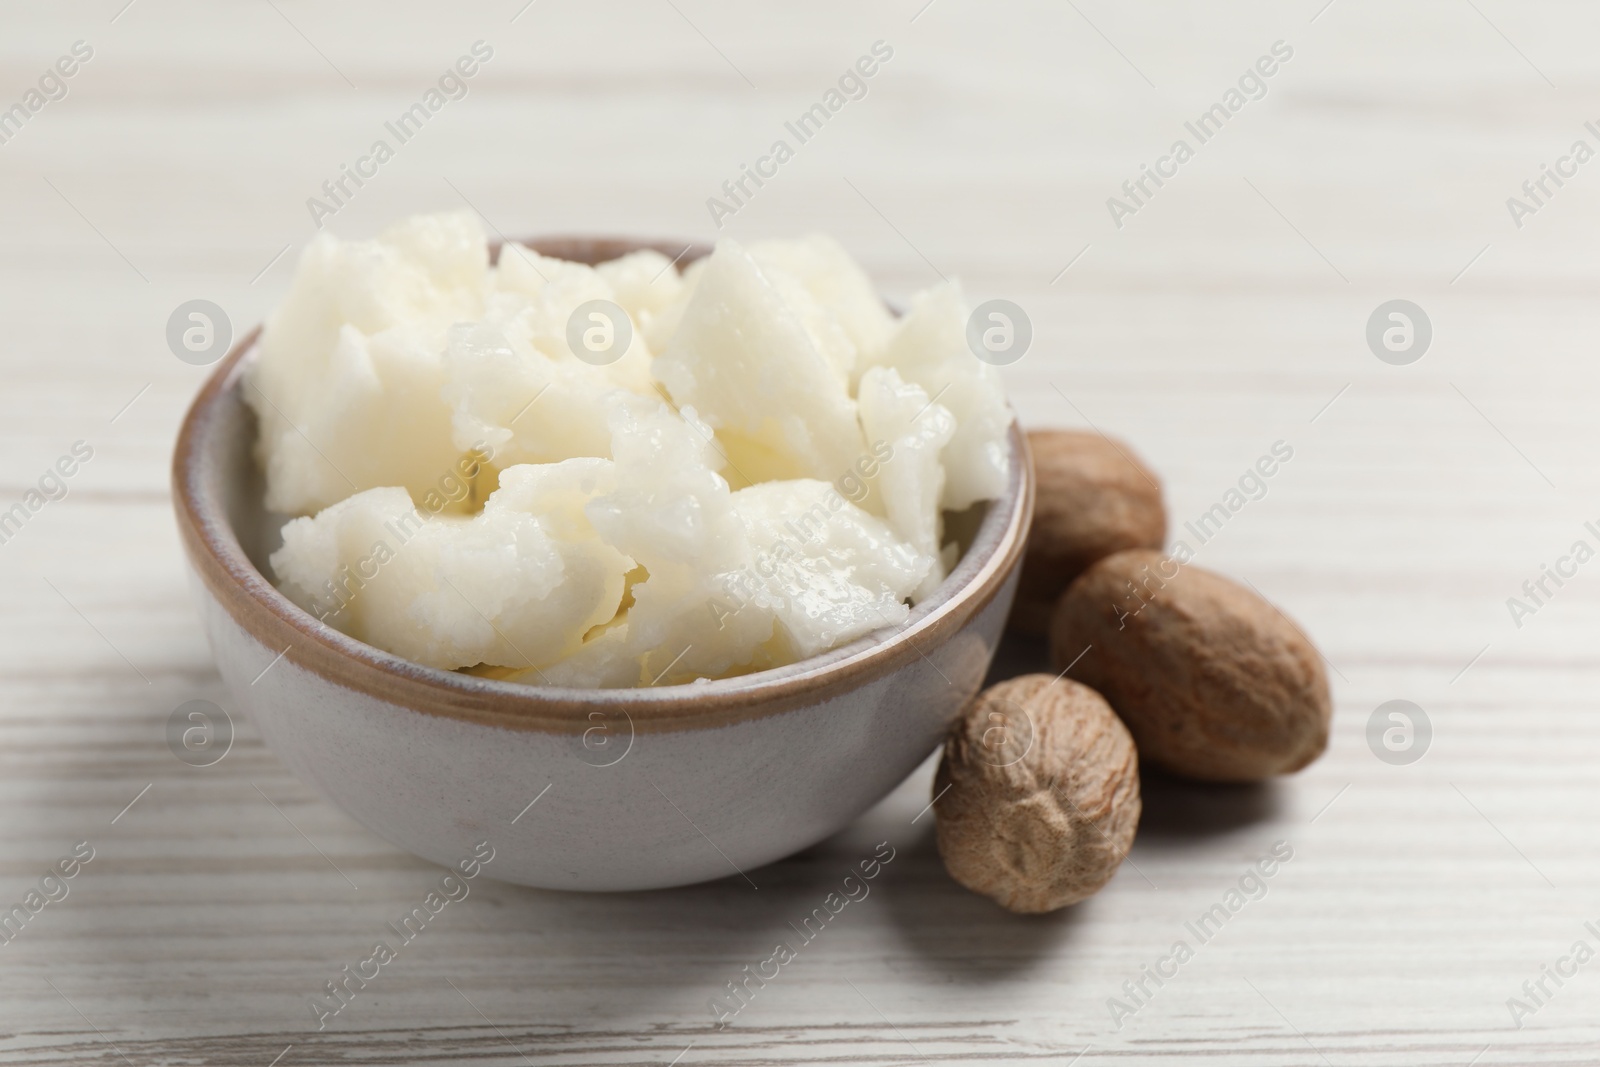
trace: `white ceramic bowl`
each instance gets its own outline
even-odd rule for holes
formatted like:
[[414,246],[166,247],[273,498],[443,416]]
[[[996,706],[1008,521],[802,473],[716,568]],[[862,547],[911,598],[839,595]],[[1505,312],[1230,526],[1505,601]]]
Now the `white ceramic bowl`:
[[[987,507],[958,566],[934,595],[915,608],[908,622],[796,665],[737,678],[651,689],[581,690],[515,685],[417,665],[332,630],[288,600],[263,575],[282,520],[262,511],[263,481],[252,456],[256,419],[240,397],[240,378],[256,350],[253,332],[218,366],[185,417],[174,456],[174,500],[194,590],[220,673],[236,703],[293,771],[378,835],[418,856],[451,866],[487,839],[496,851],[484,874],[505,881],[558,889],[627,890],[687,884],[746,872],[806,847],[841,829],[895,787],[938,746],[949,723],[981,686],[1012,602],[1033,503],[1032,471],[1023,434],[1011,429],[1012,475],[1004,496]],[[528,243],[544,253],[591,263],[611,258],[647,243],[552,238]]]

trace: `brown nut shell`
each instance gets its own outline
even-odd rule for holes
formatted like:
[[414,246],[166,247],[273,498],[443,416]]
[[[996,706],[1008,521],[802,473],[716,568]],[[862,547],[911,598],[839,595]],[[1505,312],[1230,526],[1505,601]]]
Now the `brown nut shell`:
[[979,694],[951,730],[934,784],[938,848],[949,873],[957,882],[1017,913],[1039,913],[1058,909],[1091,896],[1111,879],[1133,841],[1141,810],[1137,755],[1131,735],[1099,693],[1070,680],[1035,673],[1002,682]]
[[1056,601],[1075,578],[1096,561],[1115,552],[1131,548],[1161,548],[1166,541],[1167,519],[1159,479],[1124,443],[1097,433],[1066,430],[1035,430],[1028,433],[1037,485],[1035,509],[1016,602],[1008,624],[1015,633],[1046,634]]
[[1133,550],[1111,555],[1089,568],[1061,598],[1051,626],[1051,650],[1058,669],[1075,662],[1069,674],[1102,693],[1129,728],[1144,759],[1175,774],[1206,781],[1247,782],[1300,770],[1326,749],[1331,713],[1329,686],[1321,658],[1307,636],[1281,612],[1250,589],[1217,574],[1172,560],[1155,551]]

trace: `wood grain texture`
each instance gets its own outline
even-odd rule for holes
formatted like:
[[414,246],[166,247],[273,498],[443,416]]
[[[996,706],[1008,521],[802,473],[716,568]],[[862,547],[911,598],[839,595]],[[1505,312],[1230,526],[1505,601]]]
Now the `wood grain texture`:
[[[1600,1040],[1600,977],[1589,963],[1516,1027],[1506,1003],[1597,924],[1600,588],[1587,566],[1515,626],[1505,602],[1599,522],[1596,431],[1600,174],[1590,162],[1516,227],[1505,202],[1600,121],[1599,12],[1574,0],[1180,4],[908,2],[770,7],[709,0],[444,5],[89,1],[0,7],[0,103],[8,106],[78,39],[95,55],[0,153],[0,510],[81,439],[95,456],[0,552],[0,900],[17,900],[79,840],[96,858],[0,952],[0,1061],[12,1063],[384,1063],[585,1064],[1022,1062],[1388,1065],[1591,1064]],[[838,234],[896,299],[948,275],[1029,310],[1035,347],[1005,374],[1025,424],[1099,428],[1132,442],[1164,479],[1176,537],[1280,439],[1295,455],[1196,555],[1196,562],[1251,582],[1298,620],[1327,655],[1336,703],[1330,753],[1300,775],[1260,788],[1201,788],[1147,776],[1143,825],[1129,861],[1100,896],[1054,917],[1012,917],[951,883],[932,848],[928,766],[845,834],[743,879],[653,894],[579,897],[477,882],[319,1033],[306,1001],[423,897],[440,873],[369,834],[288,774],[245,722],[215,767],[186,767],[166,748],[167,717],[190,698],[226,703],[191,607],[167,493],[167,464],[179,416],[204,375],[167,352],[163,325],[179,302],[203,296],[224,306],[241,334],[277,301],[313,229],[306,202],[480,38],[496,52],[455,99],[328,223],[338,233],[365,236],[403,213],[471,206],[495,233],[607,233],[718,237],[705,204],[880,38],[894,58],[723,227],[736,239],[820,229]],[[706,1006],[884,840],[898,851],[880,878],[719,1032]],[[1295,51],[1253,99],[1118,228],[1105,204],[1281,39]],[[1295,855],[1118,1030],[1106,1006],[1279,840]],[[1435,326],[1431,351],[1411,367],[1379,363],[1362,339],[1372,309],[1395,297],[1423,305]],[[1367,716],[1397,697],[1426,707],[1435,737],[1420,763],[1390,767],[1367,749]],[[1026,670],[1039,649],[1018,641],[1001,670]]]

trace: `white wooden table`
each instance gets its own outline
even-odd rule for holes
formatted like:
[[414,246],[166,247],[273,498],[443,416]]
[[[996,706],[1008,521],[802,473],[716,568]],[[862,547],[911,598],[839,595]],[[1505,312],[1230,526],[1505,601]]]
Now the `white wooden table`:
[[[1597,520],[1600,162],[1580,168],[1517,228],[1505,202],[1600,119],[1599,11],[1573,0],[1524,7],[1502,0],[999,4],[947,0],[761,7],[708,0],[426,4],[101,0],[0,8],[0,106],[9,106],[79,39],[94,55],[0,150],[0,511],[82,439],[94,456],[0,551],[0,902],[18,900],[80,840],[95,858],[0,951],[0,1058],[9,1063],[899,1063],[948,1061],[1357,1065],[1595,1063],[1600,962],[1581,969],[1518,1021],[1507,1004],[1600,921],[1600,781],[1600,562],[1585,567],[1517,627],[1505,603]],[[245,720],[221,763],[193,769],[167,749],[167,717],[191,698],[227,703],[190,605],[169,507],[166,466],[178,418],[206,371],[176,361],[163,340],[167,315],[193,297],[217,301],[242,333],[278,299],[313,228],[305,201],[480,38],[494,59],[329,222],[340,233],[366,236],[402,213],[470,205],[497,231],[716,235],[704,203],[881,38],[895,50],[868,86],[726,224],[735,237],[831,230],[899,297],[948,274],[1029,310],[1035,348],[1005,374],[1028,425],[1096,425],[1130,440],[1165,475],[1177,536],[1278,439],[1295,458],[1199,552],[1198,563],[1249,579],[1305,624],[1333,663],[1337,710],[1330,753],[1300,776],[1257,789],[1205,789],[1152,779],[1132,860],[1093,901],[1049,918],[1013,918],[947,880],[932,845],[928,767],[837,839],[742,879],[650,895],[574,896],[482,883],[322,1033],[306,999],[424,894],[438,872],[367,833],[288,774]],[[884,876],[721,1032],[705,1004],[883,839],[898,850]],[[1118,229],[1105,204],[1281,39],[1294,57]],[[1295,857],[1118,1030],[1106,1006],[1279,840]],[[1394,297],[1422,305],[1435,329],[1426,357],[1407,367],[1380,363],[1363,339],[1370,312]],[[1390,766],[1367,747],[1368,715],[1391,698],[1425,707],[1435,734],[1420,762]]]

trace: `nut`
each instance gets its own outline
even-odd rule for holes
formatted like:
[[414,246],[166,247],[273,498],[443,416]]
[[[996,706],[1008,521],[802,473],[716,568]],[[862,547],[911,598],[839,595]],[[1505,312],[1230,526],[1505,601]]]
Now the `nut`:
[[1099,693],[1072,681],[1035,673],[1006,681],[982,691],[951,730],[935,780],[937,844],[947,869],[955,881],[1017,913],[1041,913],[1064,907],[1093,895],[1112,878],[1133,840],[1141,810],[1137,756],[1130,734]]
[[1159,479],[1122,443],[1099,434],[1065,430],[1042,430],[1028,432],[1037,485],[1036,504],[1017,597],[1008,625],[1017,633],[1046,634],[1055,603],[1073,580],[1094,562],[1119,550],[1163,547],[1168,524]]
[[1052,655],[1059,669],[1073,662],[1070,675],[1101,692],[1128,726],[1144,759],[1176,774],[1207,781],[1248,782],[1302,769],[1326,749],[1331,711],[1329,687],[1320,656],[1307,637],[1283,614],[1251,590],[1217,574],[1144,550],[1129,550],[1101,559],[1073,583],[1058,605],[1051,627]]

